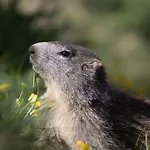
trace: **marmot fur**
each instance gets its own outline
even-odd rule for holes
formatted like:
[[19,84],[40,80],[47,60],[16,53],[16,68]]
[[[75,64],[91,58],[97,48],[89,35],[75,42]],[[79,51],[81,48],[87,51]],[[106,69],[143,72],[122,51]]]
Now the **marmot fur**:
[[76,143],[77,140],[82,140],[90,145],[92,150],[127,150],[131,149],[142,150],[146,150],[146,140],[147,138],[149,143],[150,109],[150,105],[144,102],[144,100],[136,97],[131,96],[122,91],[114,90],[108,82],[104,67],[101,61],[93,51],[83,47],[71,44],[66,44],[62,42],[43,42],[34,44],[30,48],[30,60],[33,66],[33,68],[44,80],[47,90],[44,97],[46,104],[49,108],[44,117],[45,128],[54,130],[57,136],[61,138],[72,150],[78,150]]

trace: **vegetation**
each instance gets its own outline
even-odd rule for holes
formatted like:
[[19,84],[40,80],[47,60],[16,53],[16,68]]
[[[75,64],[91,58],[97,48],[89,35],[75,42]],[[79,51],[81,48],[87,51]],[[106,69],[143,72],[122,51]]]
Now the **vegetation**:
[[[43,83],[39,84],[37,80],[34,87],[33,84],[32,73],[28,58],[28,47],[35,42],[60,40],[80,44],[96,51],[106,66],[110,81],[114,86],[129,90],[138,95],[145,95],[150,96],[150,68],[149,70],[150,56],[150,4],[150,0],[93,0],[95,1],[87,0],[53,0],[49,1],[45,0],[0,0],[0,150],[26,150],[33,149],[33,145],[35,138],[38,116],[39,118],[37,111],[40,104],[37,99],[37,96],[44,92]],[[80,145],[85,144],[79,142]]]

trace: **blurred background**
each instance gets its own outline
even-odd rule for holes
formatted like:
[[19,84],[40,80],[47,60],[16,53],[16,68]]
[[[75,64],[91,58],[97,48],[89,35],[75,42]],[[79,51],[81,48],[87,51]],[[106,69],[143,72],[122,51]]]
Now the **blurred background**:
[[[45,41],[53,41],[58,40],[82,45],[96,51],[107,69],[109,80],[113,85],[130,91],[137,95],[143,95],[150,96],[150,16],[150,0],[78,0],[0,0],[0,133],[0,150],[19,149],[27,149],[31,146],[30,142],[34,133],[31,134],[32,127],[35,123],[31,124],[32,117],[30,117],[24,122],[23,116],[24,116],[29,106],[24,108],[27,104],[29,95],[36,90],[32,86],[32,77],[31,66],[28,59],[29,56],[28,51],[29,46],[36,42]],[[24,93],[21,96],[21,104],[16,108],[16,100],[19,96],[23,88]],[[22,132],[26,135],[28,136],[22,136]],[[26,122],[30,121],[30,125]],[[15,142],[17,138],[18,143]],[[21,147],[20,145],[25,145]]]

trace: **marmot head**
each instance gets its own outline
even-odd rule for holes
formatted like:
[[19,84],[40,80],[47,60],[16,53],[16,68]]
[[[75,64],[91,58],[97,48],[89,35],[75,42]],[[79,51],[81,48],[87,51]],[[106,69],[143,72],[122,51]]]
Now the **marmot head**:
[[72,86],[78,85],[85,83],[88,79],[88,81],[92,81],[95,79],[105,80],[105,75],[103,66],[100,60],[93,51],[90,50],[86,48],[71,44],[67,44],[60,42],[42,42],[34,44],[29,48],[30,54],[30,61],[33,65],[33,69],[41,76],[48,85],[52,82],[54,82],[61,85],[68,85],[72,83],[74,84]]

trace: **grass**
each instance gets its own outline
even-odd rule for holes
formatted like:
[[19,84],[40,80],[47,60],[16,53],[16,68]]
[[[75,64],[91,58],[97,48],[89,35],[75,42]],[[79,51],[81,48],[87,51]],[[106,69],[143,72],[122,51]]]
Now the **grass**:
[[149,150],[148,140],[148,136],[146,132],[145,136],[145,140],[146,150]]
[[[36,87],[34,87],[33,88],[31,79],[32,73],[28,73],[22,76],[13,75],[11,76],[7,75],[2,72],[0,74],[1,79],[0,84],[0,141],[4,141],[0,143],[0,149],[5,150],[13,149],[16,150],[21,150],[32,149],[33,143],[34,143],[38,117],[36,109],[38,108],[40,104],[37,99],[39,90],[36,90],[38,86],[36,82]],[[33,93],[37,93],[35,94],[33,96]],[[32,95],[33,97],[29,96]]]

